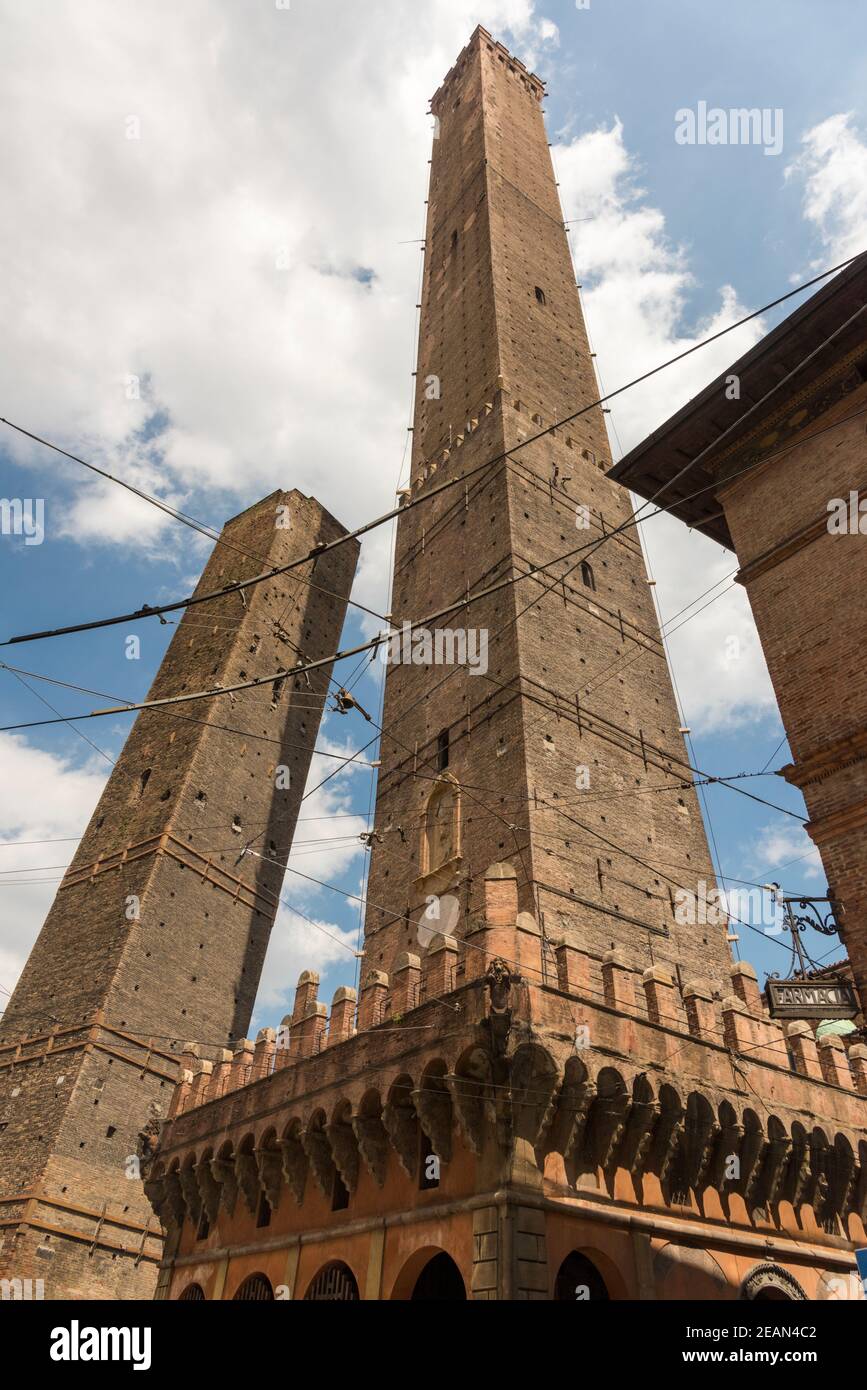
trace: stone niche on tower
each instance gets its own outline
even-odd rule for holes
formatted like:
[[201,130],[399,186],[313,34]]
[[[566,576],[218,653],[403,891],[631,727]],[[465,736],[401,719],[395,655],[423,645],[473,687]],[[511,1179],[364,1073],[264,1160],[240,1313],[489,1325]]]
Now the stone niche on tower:
[[425,894],[439,894],[456,883],[462,861],[461,846],[461,800],[459,783],[451,773],[443,772],[435,779],[419,820],[419,855],[420,873],[415,886]]

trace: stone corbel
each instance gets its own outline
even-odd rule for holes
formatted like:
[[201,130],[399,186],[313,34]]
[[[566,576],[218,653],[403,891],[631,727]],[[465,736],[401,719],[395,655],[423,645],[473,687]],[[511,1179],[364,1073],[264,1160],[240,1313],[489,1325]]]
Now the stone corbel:
[[659,1172],[660,1183],[664,1184],[670,1176],[676,1158],[681,1147],[685,1127],[682,1119],[676,1119],[669,1129],[664,1149],[660,1157]]
[[823,1210],[827,1196],[828,1183],[826,1173],[826,1149],[816,1145],[808,1139],[807,1150],[809,1169],[804,1185],[802,1198],[803,1204],[812,1205],[817,1221],[821,1221]]
[[233,1160],[225,1158],[211,1158],[210,1163],[210,1169],[213,1179],[220,1187],[222,1200],[228,1215],[233,1215],[235,1210],[238,1192],[237,1179]]
[[[551,1132],[552,1127],[557,1111],[558,1093],[556,1089],[552,1087],[548,1100],[535,1106],[535,1122],[532,1126],[533,1132],[530,1138],[533,1148],[537,1150],[545,1145]],[[531,1117],[534,1113],[534,1109],[525,1101],[521,1101],[522,1110]],[[523,1127],[522,1123],[516,1123],[515,1131],[520,1133]]]
[[726,1174],[731,1158],[738,1158],[740,1146],[743,1139],[743,1127],[739,1124],[727,1124],[719,1129],[708,1170],[708,1184],[719,1191],[726,1191],[727,1178]]
[[408,1177],[415,1179],[417,1171],[419,1144],[419,1130],[416,1112],[410,1105],[399,1105],[388,1102],[383,1109],[382,1118],[383,1126],[389,1138],[401,1165]]
[[678,1140],[676,1130],[682,1119],[683,1110],[681,1105],[663,1105],[661,1101],[659,1111],[653,1130],[649,1154],[646,1163],[646,1169],[652,1171],[663,1182],[674,1155]]
[[308,1170],[308,1158],[300,1139],[293,1135],[280,1140],[279,1145],[282,1156],[282,1172],[298,1206],[302,1206]]
[[250,1213],[254,1216],[258,1209],[260,1191],[259,1172],[256,1157],[251,1153],[239,1153],[235,1154],[235,1173],[239,1190]]
[[762,1183],[764,1204],[774,1204],[778,1199],[792,1150],[792,1139],[787,1136],[779,1136],[770,1142],[765,1162]]
[[742,1194],[748,1210],[764,1206],[764,1190],[763,1175],[770,1146],[766,1137],[762,1134],[757,1135],[759,1141],[755,1159],[748,1174],[742,1164]]
[[789,1167],[790,1176],[786,1184],[786,1196],[796,1211],[804,1202],[805,1196],[811,1175],[810,1155],[809,1146],[802,1140],[794,1141]]
[[263,1148],[255,1151],[259,1185],[264,1192],[272,1211],[278,1207],[282,1188],[282,1154],[279,1148]]
[[588,1155],[593,1165],[607,1172],[614,1162],[620,1142],[625,1132],[629,1101],[625,1092],[614,1096],[597,1096],[592,1109],[588,1133]]
[[738,1190],[749,1206],[751,1188],[757,1179],[764,1153],[765,1137],[762,1129],[745,1127],[740,1154],[740,1178]]
[[567,1161],[573,1154],[580,1155],[589,1111],[596,1093],[595,1086],[587,1080],[576,1084],[572,1083],[562,1089],[558,1097],[557,1110],[552,1126],[551,1141],[553,1150],[562,1154]]
[[167,1228],[172,1220],[169,1210],[167,1186],[165,1175],[161,1175],[157,1177],[144,1179],[143,1186],[145,1194],[158,1220],[163,1228]]
[[[508,1121],[508,1130],[527,1141],[534,1150],[541,1149],[549,1136],[556,1112],[562,1083],[558,1085],[555,1073],[540,1066],[534,1049],[519,1049],[512,1057],[510,1063],[510,1084],[505,1105],[501,1099],[497,1109],[506,1109],[509,1114],[500,1116],[501,1132],[505,1129],[504,1120]],[[501,1142],[506,1137],[503,1132]],[[497,1093],[502,1097],[504,1092]]]
[[817,1222],[822,1223],[826,1220],[831,1211],[830,1190],[830,1184],[827,1177],[824,1173],[819,1173],[816,1178],[812,1199],[812,1205]]
[[195,1165],[195,1174],[201,1200],[209,1224],[214,1225],[217,1221],[221,1192],[221,1185],[214,1179],[211,1167],[211,1160],[206,1160]]
[[353,1127],[349,1121],[341,1120],[327,1125],[326,1132],[330,1144],[333,1161],[349,1193],[353,1194],[357,1188],[359,1169],[359,1151]]
[[365,1116],[355,1115],[351,1120],[359,1152],[374,1180],[381,1189],[384,1185],[387,1170],[388,1154],[388,1135],[381,1116]]
[[314,1179],[323,1195],[330,1198],[334,1181],[335,1165],[328,1136],[322,1129],[307,1129],[303,1133],[301,1141],[309,1162]]
[[642,1175],[649,1155],[651,1140],[659,1108],[658,1103],[650,1101],[635,1102],[631,1105],[621,1150],[621,1163],[635,1179]]
[[194,1226],[198,1226],[201,1215],[201,1197],[194,1167],[187,1167],[180,1171],[179,1176],[180,1185],[187,1213]]
[[165,1175],[166,1209],[173,1224],[179,1227],[183,1224],[186,1214],[186,1204],[179,1174],[177,1170]]
[[844,1217],[851,1208],[855,1189],[857,1174],[855,1156],[835,1147],[831,1152],[831,1190],[829,1196],[829,1206],[840,1219]]
[[[459,1077],[446,1076],[446,1085],[450,1091],[429,1090],[425,1088],[413,1091],[413,1103],[422,1127],[433,1146],[433,1152],[446,1164],[452,1156],[452,1136],[453,1082],[463,1080]],[[463,1128],[464,1115],[459,1111],[457,1117],[468,1143],[477,1155],[482,1149],[473,1147],[477,1139]]]
[[706,1115],[702,1120],[686,1132],[684,1144],[685,1160],[685,1175],[688,1186],[697,1194],[706,1184],[706,1178],[720,1129],[719,1124]]

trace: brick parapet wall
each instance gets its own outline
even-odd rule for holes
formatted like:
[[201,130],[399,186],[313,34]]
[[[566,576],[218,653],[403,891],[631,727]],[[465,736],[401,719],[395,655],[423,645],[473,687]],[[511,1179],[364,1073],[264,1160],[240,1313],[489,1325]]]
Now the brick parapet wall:
[[[542,972],[540,937],[521,925],[508,864],[496,864],[485,879],[489,914],[476,928],[475,937],[491,936],[497,952],[437,934],[417,957],[408,955],[404,970],[418,971],[421,1003],[408,1007],[403,984],[398,986],[399,1010],[391,1008],[395,991],[382,971],[370,971],[361,998],[368,997],[370,1023],[360,1022],[358,1034],[346,1037],[346,1007],[355,992],[338,990],[326,1030],[325,1007],[315,999],[319,979],[304,971],[297,991],[306,1013],[300,1020],[295,1010],[296,1027],[316,1021],[321,1042],[314,1053],[276,1047],[273,1075],[253,1081],[248,1062],[231,1080],[226,1075],[217,1080],[206,1064],[207,1080],[179,1082],[170,1134],[192,1110],[207,1106],[206,1126],[217,1131],[241,1111],[244,1124],[256,1113],[340,1090],[350,1081],[396,1066],[408,1047],[391,1015],[407,1022],[414,1056],[424,1047],[424,1031],[439,1027],[443,1005],[453,1010],[469,1045],[473,1021],[484,1016],[487,987],[485,971],[492,960],[514,961],[520,949],[513,942],[522,934],[536,943],[536,966],[522,968],[532,1014],[541,1023],[582,1032],[578,1048],[592,1053],[599,1048],[666,1068],[670,1059],[680,1077],[724,1087],[731,1084],[731,1057],[747,1064],[758,1094],[786,1095],[786,1105],[844,1126],[867,1122],[861,1099],[867,1089],[867,1048],[857,1044],[848,1052],[839,1038],[817,1042],[808,1024],[797,1021],[786,1026],[768,1017],[752,966],[740,961],[731,968],[731,994],[717,999],[705,981],[686,982],[682,996],[673,977],[661,966],[641,971],[630,965],[621,949],[599,961],[569,945],[559,946],[554,963]],[[464,985],[453,987],[454,966],[444,973],[443,962],[469,954]],[[485,969],[477,968],[480,950]]]

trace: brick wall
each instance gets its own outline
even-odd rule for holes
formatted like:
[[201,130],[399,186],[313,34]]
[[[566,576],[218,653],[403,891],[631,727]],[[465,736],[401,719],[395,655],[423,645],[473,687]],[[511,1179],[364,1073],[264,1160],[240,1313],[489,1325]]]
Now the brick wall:
[[794,759],[785,776],[803,791],[810,817],[808,830],[819,848],[831,889],[845,904],[845,942],[862,1000],[867,997],[867,732],[867,673],[861,652],[860,619],[867,607],[867,535],[828,533],[830,499],[848,499],[852,489],[867,498],[867,454],[864,447],[867,385],[860,385],[826,411],[809,410],[802,429],[765,462],[721,493],[752,609]]

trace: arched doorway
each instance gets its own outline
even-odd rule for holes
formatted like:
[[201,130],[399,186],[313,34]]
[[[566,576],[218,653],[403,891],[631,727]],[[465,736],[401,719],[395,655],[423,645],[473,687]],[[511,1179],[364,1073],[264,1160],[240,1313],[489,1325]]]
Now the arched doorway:
[[274,1294],[270,1281],[262,1273],[256,1273],[247,1277],[236,1291],[233,1297],[233,1301],[274,1301]]
[[351,1269],[342,1262],[334,1261],[323,1267],[311,1283],[305,1295],[305,1301],[359,1301],[360,1296],[356,1279]]
[[750,1301],[806,1301],[807,1296],[796,1278],[782,1267],[774,1264],[759,1265],[749,1273],[742,1286],[740,1298]]
[[585,1255],[578,1251],[572,1251],[562,1262],[556,1278],[553,1297],[555,1301],[608,1301],[610,1296],[604,1280],[594,1263]]
[[417,1279],[410,1297],[411,1301],[466,1301],[466,1291],[463,1279],[456,1263],[446,1252],[440,1252],[432,1257],[425,1265]]
[[179,1297],[178,1301],[206,1301],[206,1296],[201,1286],[194,1282],[187,1285]]

